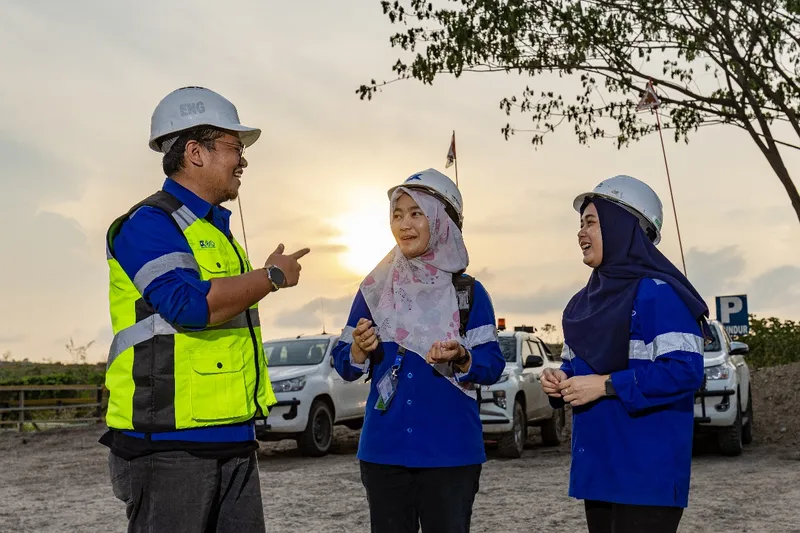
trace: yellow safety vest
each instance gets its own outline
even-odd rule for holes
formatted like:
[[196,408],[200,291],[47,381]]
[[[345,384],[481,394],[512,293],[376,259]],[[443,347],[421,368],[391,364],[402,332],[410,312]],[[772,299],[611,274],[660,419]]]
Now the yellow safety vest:
[[[107,233],[107,259],[110,271],[109,302],[114,337],[108,358],[105,382],[110,393],[106,421],[109,428],[153,432],[230,424],[248,421],[258,414],[267,415],[269,407],[276,402],[269,378],[261,335],[257,304],[227,322],[196,331],[184,329],[168,322],[144,301],[140,292],[156,277],[173,266],[198,269],[202,280],[233,276],[253,270],[245,252],[233,237],[228,237],[207,220],[198,218],[172,194],[160,191],[136,205],[112,223]],[[168,213],[187,239],[192,254],[168,254],[146,265],[131,280],[114,257],[113,240],[123,223],[135,210],[144,205],[155,207]]]

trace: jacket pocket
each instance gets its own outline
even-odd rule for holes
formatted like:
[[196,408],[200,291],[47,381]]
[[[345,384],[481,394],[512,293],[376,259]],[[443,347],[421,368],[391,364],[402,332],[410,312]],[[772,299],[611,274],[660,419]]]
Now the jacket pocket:
[[241,417],[248,414],[248,396],[245,383],[243,355],[235,350],[229,350],[219,351],[209,350],[190,354],[190,361],[192,369],[191,384],[191,396],[192,418],[197,421],[219,421]]
[[[229,270],[233,267],[228,264],[225,255],[216,250],[197,250],[194,255],[200,267],[201,277],[205,280],[233,275]],[[238,274],[238,263],[235,267]]]

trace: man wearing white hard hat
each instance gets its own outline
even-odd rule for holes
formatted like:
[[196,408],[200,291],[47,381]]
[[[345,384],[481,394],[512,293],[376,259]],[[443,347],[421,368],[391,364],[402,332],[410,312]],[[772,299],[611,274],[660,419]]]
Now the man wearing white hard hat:
[[708,312],[707,305],[684,275],[654,246],[661,240],[662,204],[655,192],[645,183],[629,176],[615,176],[600,183],[593,191],[579,195],[572,205],[580,215],[580,229],[577,236],[584,264],[593,269],[588,282],[568,303],[563,314],[564,347],[561,370],[544,370],[539,380],[555,408],[570,402],[573,411],[572,458],[569,495],[584,500],[588,533],[675,533],[688,502],[694,419],[694,393],[703,381],[703,330]]
[[106,238],[107,258],[110,272],[109,301],[114,338],[108,358],[106,377],[109,399],[106,421],[109,430],[100,440],[110,448],[109,467],[114,495],[125,503],[129,531],[207,532],[211,531],[264,532],[265,528],[256,456],[254,416],[265,416],[275,402],[261,340],[258,304],[267,294],[298,284],[301,267],[297,261],[310,250],[306,249],[284,256],[282,244],[267,258],[264,267],[255,268],[229,229],[230,212],[220,204],[237,198],[246,162],[243,151],[257,141],[261,130],[241,125],[235,105],[217,93],[201,87],[186,87],[170,93],[156,107],[151,122],[150,148],[163,154],[162,167],[167,177],[160,191],[137,203],[110,225]]

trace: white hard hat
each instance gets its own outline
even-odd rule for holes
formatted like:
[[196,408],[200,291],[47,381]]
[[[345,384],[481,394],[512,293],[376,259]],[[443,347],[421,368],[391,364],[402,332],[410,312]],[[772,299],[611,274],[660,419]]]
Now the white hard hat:
[[149,142],[150,148],[160,152],[160,140],[168,136],[173,137],[184,131],[197,126],[211,126],[227,130],[238,132],[240,139],[245,146],[249,146],[256,142],[261,133],[260,129],[243,126],[240,122],[236,107],[229,101],[218,93],[202,87],[185,87],[176,90],[164,97],[154,110],[151,120],[151,132]]
[[387,191],[390,198],[396,189],[402,187],[412,189],[419,189],[429,193],[443,201],[445,204],[453,209],[458,219],[457,223],[460,229],[463,223],[463,207],[462,196],[455,183],[448,177],[442,173],[432,168],[416,173],[410,176],[400,185],[394,186]]
[[661,201],[655,191],[642,181],[627,175],[617,175],[601,182],[590,192],[584,193],[576,197],[573,203],[574,209],[579,212],[586,198],[599,197],[614,202],[633,214],[638,218],[641,226],[645,232],[650,228],[656,236],[652,239],[654,244],[658,244],[661,239],[661,231],[663,220],[663,209]]

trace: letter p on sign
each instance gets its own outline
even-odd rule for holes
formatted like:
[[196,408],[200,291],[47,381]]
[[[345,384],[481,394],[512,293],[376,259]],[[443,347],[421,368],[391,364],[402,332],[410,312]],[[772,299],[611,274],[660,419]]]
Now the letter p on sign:
[[726,329],[730,335],[746,335],[749,331],[749,316],[746,295],[736,295],[734,296],[728,296],[716,297],[716,302],[717,318]]
[[743,308],[742,300],[738,297],[724,297],[720,299],[721,311],[721,321],[724,324],[729,324],[731,319],[731,315],[735,315],[741,312]]

